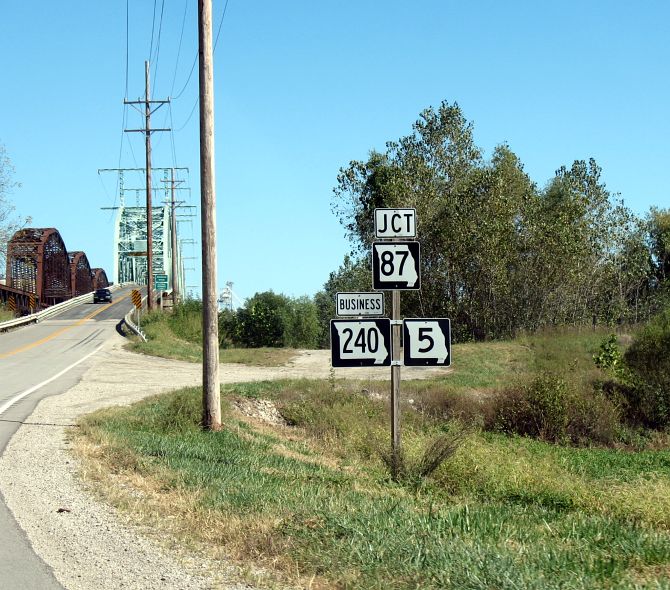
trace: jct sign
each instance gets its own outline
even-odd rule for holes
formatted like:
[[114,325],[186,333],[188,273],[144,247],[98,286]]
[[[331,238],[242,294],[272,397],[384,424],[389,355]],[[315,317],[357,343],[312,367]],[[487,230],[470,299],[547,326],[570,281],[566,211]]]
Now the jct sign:
[[378,238],[416,238],[416,214],[414,208],[398,209],[377,208],[374,212],[375,230],[375,236]]

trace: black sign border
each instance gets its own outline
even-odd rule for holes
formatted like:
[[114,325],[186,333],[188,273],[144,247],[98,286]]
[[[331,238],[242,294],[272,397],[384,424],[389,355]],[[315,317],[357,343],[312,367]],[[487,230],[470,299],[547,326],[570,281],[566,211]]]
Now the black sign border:
[[[368,291],[366,292],[337,292],[335,297],[336,315],[339,318],[356,318],[361,317],[374,319],[380,316],[384,316],[385,311],[385,294],[381,291]],[[382,309],[379,313],[371,314],[340,314],[338,311],[338,295],[381,295],[382,303]]]
[[[335,368],[378,367],[386,367],[391,366],[392,354],[391,322],[389,318],[372,318],[363,320],[347,319],[330,319],[331,365]],[[375,364],[373,359],[348,360],[343,359],[339,356],[340,346],[340,339],[335,324],[343,322],[364,324],[369,323],[375,323],[382,335],[388,355],[383,364]]]
[[[386,241],[374,241],[372,244],[372,252],[373,290],[421,290],[421,246],[419,241],[415,240],[403,240],[401,241],[390,240]],[[388,245],[400,246],[407,245],[411,252],[415,247],[417,256],[415,257],[416,263],[417,281],[413,287],[407,286],[407,282],[389,281],[382,281],[380,275],[380,270],[381,262],[378,254],[376,250],[376,246],[390,246]],[[414,259],[414,251],[412,255]]]
[[[404,366],[425,366],[450,367],[452,355],[451,348],[451,322],[450,318],[405,318],[403,321],[403,362]],[[410,339],[409,332],[406,326],[406,322],[424,322],[426,321],[435,321],[440,322],[440,328],[442,329],[441,322],[447,321],[448,332],[446,340],[448,357],[447,358],[447,363],[442,364],[437,362],[437,356],[434,362],[431,358],[423,359],[412,359],[410,356],[410,347],[406,345]]]
[[410,210],[414,212],[414,236],[396,236],[400,239],[405,240],[416,240],[418,234],[416,208],[410,207],[398,207],[394,208],[386,207],[376,207],[373,212],[374,235],[376,239],[387,239],[391,240],[396,239],[394,236],[389,237],[379,236],[378,233],[377,216],[376,214],[377,210],[390,211]]

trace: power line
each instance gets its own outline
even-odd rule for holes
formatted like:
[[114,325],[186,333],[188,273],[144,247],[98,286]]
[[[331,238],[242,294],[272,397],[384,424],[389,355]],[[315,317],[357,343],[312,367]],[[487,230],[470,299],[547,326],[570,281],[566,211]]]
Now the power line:
[[[124,96],[126,99],[128,94],[129,64],[129,0],[126,0],[126,51],[125,74],[125,92]],[[125,105],[124,108],[125,111]]]
[[174,71],[172,85],[171,84],[170,96],[173,93],[176,80],[177,72],[180,56],[182,45],[183,36],[185,27],[185,23],[188,6],[188,0],[186,0],[184,6],[184,11],[182,21],[181,31],[180,36],[176,61]]
[[198,105],[199,101],[197,98],[190,113],[184,124],[177,129],[176,128],[176,132],[180,132],[181,131],[187,126],[191,119]]
[[168,103],[168,110],[170,117],[170,125],[171,133],[170,131],[171,148],[173,161],[173,165],[176,167],[177,160],[175,143],[174,132],[173,130],[174,128],[172,112],[171,103]]
[[157,73],[160,50],[160,46],[162,29],[163,16],[164,10],[165,0],[162,0],[158,35],[156,53],[155,61],[154,66],[154,77],[153,82],[155,88],[156,85]]
[[219,37],[222,27],[223,21],[225,17],[229,1],[230,0],[226,0],[220,22],[217,31],[217,33],[214,44],[214,50],[216,50],[216,47],[218,43]]
[[[219,37],[222,27],[223,21],[225,17],[227,11],[229,0],[226,0],[217,31],[216,37],[214,42],[214,46],[213,50],[215,51],[218,44]],[[184,124],[179,127],[176,132],[183,130],[190,121],[198,105],[199,101],[199,97],[197,97],[192,109],[187,119]],[[196,58],[194,61],[186,83],[180,92],[174,99],[179,98],[186,88],[193,72],[195,65],[197,61],[198,54],[196,52]]]
[[186,89],[189,83],[193,73],[197,60],[198,55],[197,51],[194,59],[187,79],[184,85],[177,95],[173,97],[173,100],[180,98],[180,97]]
[[[178,94],[171,99],[175,100],[178,99],[183,93],[186,89],[189,83],[191,78],[194,71],[195,66],[197,62],[198,53],[197,50],[187,79],[184,85]],[[218,43],[219,37],[224,19],[228,8],[229,0],[226,0],[222,14],[217,31],[214,46],[215,51]]]
[[156,0],[154,0],[153,12],[152,21],[152,30],[151,35],[150,50],[148,56],[148,60],[151,60],[152,55],[153,51],[154,29],[155,25],[156,1]]

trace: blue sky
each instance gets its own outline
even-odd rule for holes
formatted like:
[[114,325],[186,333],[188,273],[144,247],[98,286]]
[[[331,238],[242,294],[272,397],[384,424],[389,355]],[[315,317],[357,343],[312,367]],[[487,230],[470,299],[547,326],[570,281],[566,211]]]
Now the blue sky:
[[[670,2],[583,1],[577,2],[417,0],[413,2],[229,0],[215,56],[219,285],[233,280],[235,293],[242,299],[267,289],[292,295],[314,294],[350,248],[329,206],[339,167],[409,132],[421,109],[456,100],[475,127],[475,141],[489,156],[496,144],[507,142],[535,182],[544,185],[559,166],[592,156],[600,163],[606,185],[640,215],[651,206],[670,207],[669,182]],[[153,98],[179,97],[152,117],[154,126],[174,126],[174,145],[169,134],[153,134],[153,166],[188,166],[191,203],[199,204],[198,113],[189,118],[197,93],[197,69],[186,85],[197,47],[196,0],[157,0],[153,27],[154,1],[130,0],[128,38],[126,34],[126,1],[55,1],[3,2],[0,21],[1,76],[0,137],[16,167],[15,179],[23,185],[12,196],[19,214],[32,216],[34,226],[56,226],[71,250],[85,249],[93,266],[104,266],[111,276],[113,216],[100,208],[118,205],[114,175],[98,175],[97,168],[144,166],[142,135],[126,134],[121,144],[126,88],[126,37],[128,41],[128,99],[138,99],[144,91],[144,62],[152,49]],[[195,237],[198,244],[187,256],[199,255],[199,226],[182,224],[182,237]],[[190,261],[189,285],[199,285],[200,259]],[[226,1],[214,0],[215,28],[218,24]],[[128,109],[127,127],[142,126],[138,115]],[[142,177],[126,178],[126,186],[143,186]],[[164,16],[158,45],[161,6]]]

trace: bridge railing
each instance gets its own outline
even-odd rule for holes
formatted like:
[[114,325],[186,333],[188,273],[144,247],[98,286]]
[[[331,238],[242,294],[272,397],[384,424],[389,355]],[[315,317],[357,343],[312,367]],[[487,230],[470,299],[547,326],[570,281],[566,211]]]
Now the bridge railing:
[[[124,318],[124,322],[131,331],[145,342],[147,341],[146,335],[142,330],[137,319],[137,315],[140,310],[134,307],[129,311]],[[146,304],[147,296],[144,296],[141,301],[141,307],[144,307]]]
[[[49,307],[43,311],[5,322],[0,322],[0,333],[14,328],[33,323],[37,323],[69,309],[82,303],[93,302],[93,291]],[[115,290],[120,287],[114,284],[109,290]]]

